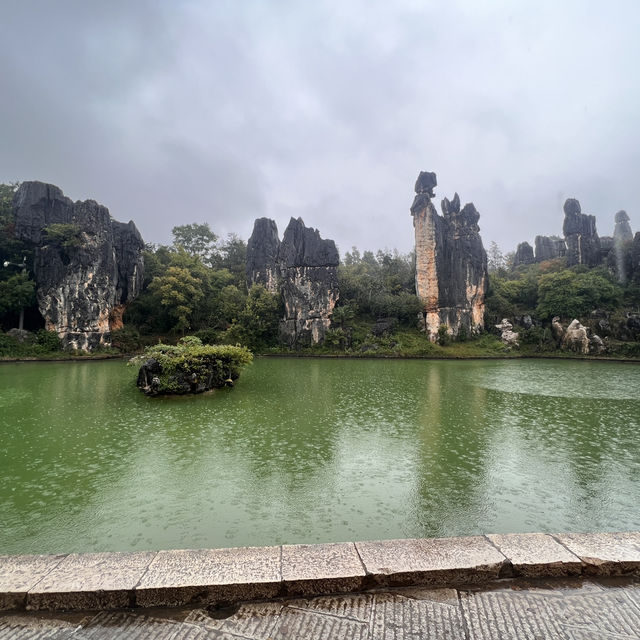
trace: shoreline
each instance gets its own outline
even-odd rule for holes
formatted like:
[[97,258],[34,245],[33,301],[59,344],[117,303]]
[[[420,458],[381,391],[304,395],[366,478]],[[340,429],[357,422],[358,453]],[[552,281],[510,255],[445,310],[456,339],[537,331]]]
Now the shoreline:
[[[559,360],[589,362],[599,362],[639,364],[640,358],[620,358],[608,356],[553,355],[511,354],[497,355],[493,354],[481,355],[428,355],[354,354],[330,353],[324,354],[302,353],[291,352],[293,353],[255,353],[254,358],[294,358],[327,359],[376,360],[434,360],[441,361],[454,360],[458,361],[465,360]],[[0,364],[10,363],[51,362],[55,363],[66,362],[85,362],[109,360],[126,360],[142,353],[119,354],[71,355],[51,358],[27,357],[0,357]]]
[[364,592],[382,588],[416,586],[433,588],[485,584],[502,579],[631,576],[640,576],[640,531],[612,533],[516,534],[492,534],[453,538],[432,538],[211,549],[0,556],[0,611],[108,610],[140,607],[227,606],[249,601],[285,597],[303,597]]

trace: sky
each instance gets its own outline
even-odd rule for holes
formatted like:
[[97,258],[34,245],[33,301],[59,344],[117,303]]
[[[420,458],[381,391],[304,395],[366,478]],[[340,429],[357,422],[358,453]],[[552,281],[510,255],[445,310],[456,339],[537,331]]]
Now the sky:
[[596,214],[599,235],[612,235],[615,211],[626,209],[634,232],[640,230],[640,7],[638,0],[431,1],[427,0],[111,0],[105,3],[82,0],[3,0],[0,24],[0,182],[39,180],[56,184],[73,200],[93,199],[107,206],[115,219],[135,222],[147,242],[170,244],[172,226],[205,221],[221,238],[234,231],[246,240],[257,217],[273,217],[282,235],[291,215],[336,241],[342,254],[351,248],[412,250],[413,231],[410,207],[419,170],[437,173],[436,204],[458,192],[462,201],[476,204],[485,248],[493,240],[507,253],[521,241],[562,232],[562,205],[567,196],[579,199],[584,213]]

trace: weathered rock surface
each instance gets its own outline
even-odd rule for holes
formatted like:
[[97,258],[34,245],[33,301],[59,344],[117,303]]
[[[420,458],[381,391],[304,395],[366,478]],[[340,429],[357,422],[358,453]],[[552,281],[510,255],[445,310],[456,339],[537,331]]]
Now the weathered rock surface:
[[434,173],[421,172],[415,185],[416,195],[411,208],[415,233],[416,263],[416,292],[424,304],[422,316],[423,327],[431,340],[436,341],[439,326],[445,324],[450,334],[456,336],[462,327],[470,334],[481,330],[484,325],[485,296],[488,282],[487,271],[487,256],[482,244],[478,226],[479,214],[472,203],[466,205],[461,209],[458,194],[450,202],[446,197],[442,202],[443,216],[438,215],[431,200],[437,181]]
[[513,331],[513,326],[507,318],[503,318],[500,324],[495,325],[497,329],[501,331],[501,341],[506,345],[510,347],[519,347],[518,339],[519,337],[519,333]]
[[[112,219],[107,208],[92,200],[73,202],[56,186],[35,181],[22,183],[14,197],[16,236],[35,245],[34,269],[39,310],[45,320],[46,328],[57,332],[64,347],[89,351],[99,346],[109,346],[110,331],[122,326],[122,315],[126,306],[140,291],[144,270],[142,253],[144,242],[133,222],[125,224]],[[47,235],[47,227],[53,224],[71,225],[66,229],[74,236],[65,240]]]
[[526,265],[531,264],[535,262],[534,253],[533,249],[527,241],[518,244],[514,257],[514,261],[513,266],[517,267],[521,265]]
[[566,250],[566,246],[564,240],[557,236],[543,236],[537,235],[534,242],[535,248],[535,258],[536,262],[540,262],[565,256]]
[[558,316],[554,316],[552,320],[551,326],[551,330],[555,340],[559,343],[562,341],[564,334],[564,329],[562,325]]
[[306,227],[301,218],[291,219],[283,237],[279,253],[280,272],[282,279],[282,289],[285,311],[280,326],[280,339],[290,346],[304,345],[321,343],[331,323],[331,315],[339,296],[337,268],[339,263],[339,255],[333,240],[322,240],[318,230]]
[[[589,329],[583,325],[575,318],[563,332],[561,338],[561,345],[562,349],[573,351],[585,355],[603,354],[606,349],[603,341],[598,335],[594,334],[590,335]],[[555,334],[556,330],[553,325],[559,324],[558,318],[554,318],[552,325]]]
[[333,240],[325,240],[320,237],[319,231],[305,226],[301,218],[291,219],[280,243],[276,223],[266,218],[256,220],[247,248],[247,281],[249,285],[256,283],[264,284],[272,293],[282,292],[285,310],[280,326],[280,339],[291,347],[322,342],[331,322],[331,315],[339,296],[337,273],[339,255]]
[[279,255],[280,243],[276,222],[267,218],[260,218],[255,220],[252,234],[247,243],[247,261],[246,265],[247,283],[249,287],[255,284],[261,284],[272,293],[277,293],[279,289]]
[[565,200],[564,209],[565,215],[563,229],[567,250],[566,254],[568,267],[578,264],[590,266],[595,266],[600,263],[601,257],[600,241],[597,233],[595,216],[581,213],[581,208],[578,200],[572,198]]
[[629,223],[629,217],[625,210],[620,210],[615,215],[615,224],[613,237],[615,242],[628,242],[633,240],[633,233]]

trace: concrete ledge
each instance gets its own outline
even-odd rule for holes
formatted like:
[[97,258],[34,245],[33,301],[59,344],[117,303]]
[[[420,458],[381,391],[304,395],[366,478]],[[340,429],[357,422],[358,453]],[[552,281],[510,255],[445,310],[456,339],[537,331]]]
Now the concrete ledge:
[[40,556],[0,556],[0,610],[86,610],[160,606],[219,605],[284,596],[304,596],[357,592],[378,587],[411,586],[443,587],[488,582],[498,578],[519,576],[539,578],[579,575],[591,576],[640,575],[640,532],[584,534],[518,534],[477,536],[462,538],[421,539],[311,545],[289,545],[268,547],[123,553],[98,553]]

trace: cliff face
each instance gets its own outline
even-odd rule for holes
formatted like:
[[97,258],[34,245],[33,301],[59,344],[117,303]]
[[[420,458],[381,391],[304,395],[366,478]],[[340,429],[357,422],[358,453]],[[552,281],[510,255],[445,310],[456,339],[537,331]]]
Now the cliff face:
[[526,241],[518,244],[514,257],[513,267],[516,267],[522,265],[526,265],[534,263],[535,260],[533,247]]
[[578,200],[572,198],[565,200],[564,209],[565,218],[563,226],[566,248],[567,265],[572,266],[578,264],[584,264],[588,266],[595,266],[600,263],[601,255],[600,241],[596,229],[596,218],[592,215],[582,214],[580,204]]
[[273,293],[281,291],[285,309],[280,325],[280,339],[291,347],[322,342],[331,321],[331,315],[339,296],[337,273],[339,255],[333,240],[323,240],[317,230],[306,227],[301,218],[290,220],[281,243],[278,239],[277,227],[274,221],[263,218],[255,221],[253,232],[247,246],[247,281],[249,285],[259,283],[264,285]]
[[279,271],[278,256],[280,244],[276,222],[267,218],[260,218],[255,220],[252,234],[247,243],[246,274],[248,288],[255,284],[261,284],[272,293],[277,293],[279,289]]
[[[14,196],[16,236],[35,245],[34,269],[39,310],[45,320],[46,328],[57,332],[66,348],[88,350],[109,345],[110,331],[122,327],[122,315],[127,303],[135,297],[141,288],[144,269],[142,253],[144,242],[132,221],[127,224],[114,221],[110,216],[108,209],[92,200],[73,203],[57,186],[36,182],[24,182]],[[67,225],[56,228],[50,225]]]
[[469,334],[481,330],[484,325],[484,301],[488,283],[486,253],[483,247],[478,225],[479,215],[473,204],[467,204],[461,209],[458,194],[450,202],[446,197],[442,202],[442,216],[438,215],[431,200],[437,181],[434,173],[421,172],[415,186],[416,195],[411,210],[415,230],[416,264],[416,292],[424,304],[423,325],[431,340],[436,340],[439,325],[446,325],[449,333],[456,336],[463,327]]
[[543,236],[537,235],[534,242],[535,248],[535,261],[540,262],[561,257],[563,257],[566,253],[566,246],[563,239],[557,236]]

